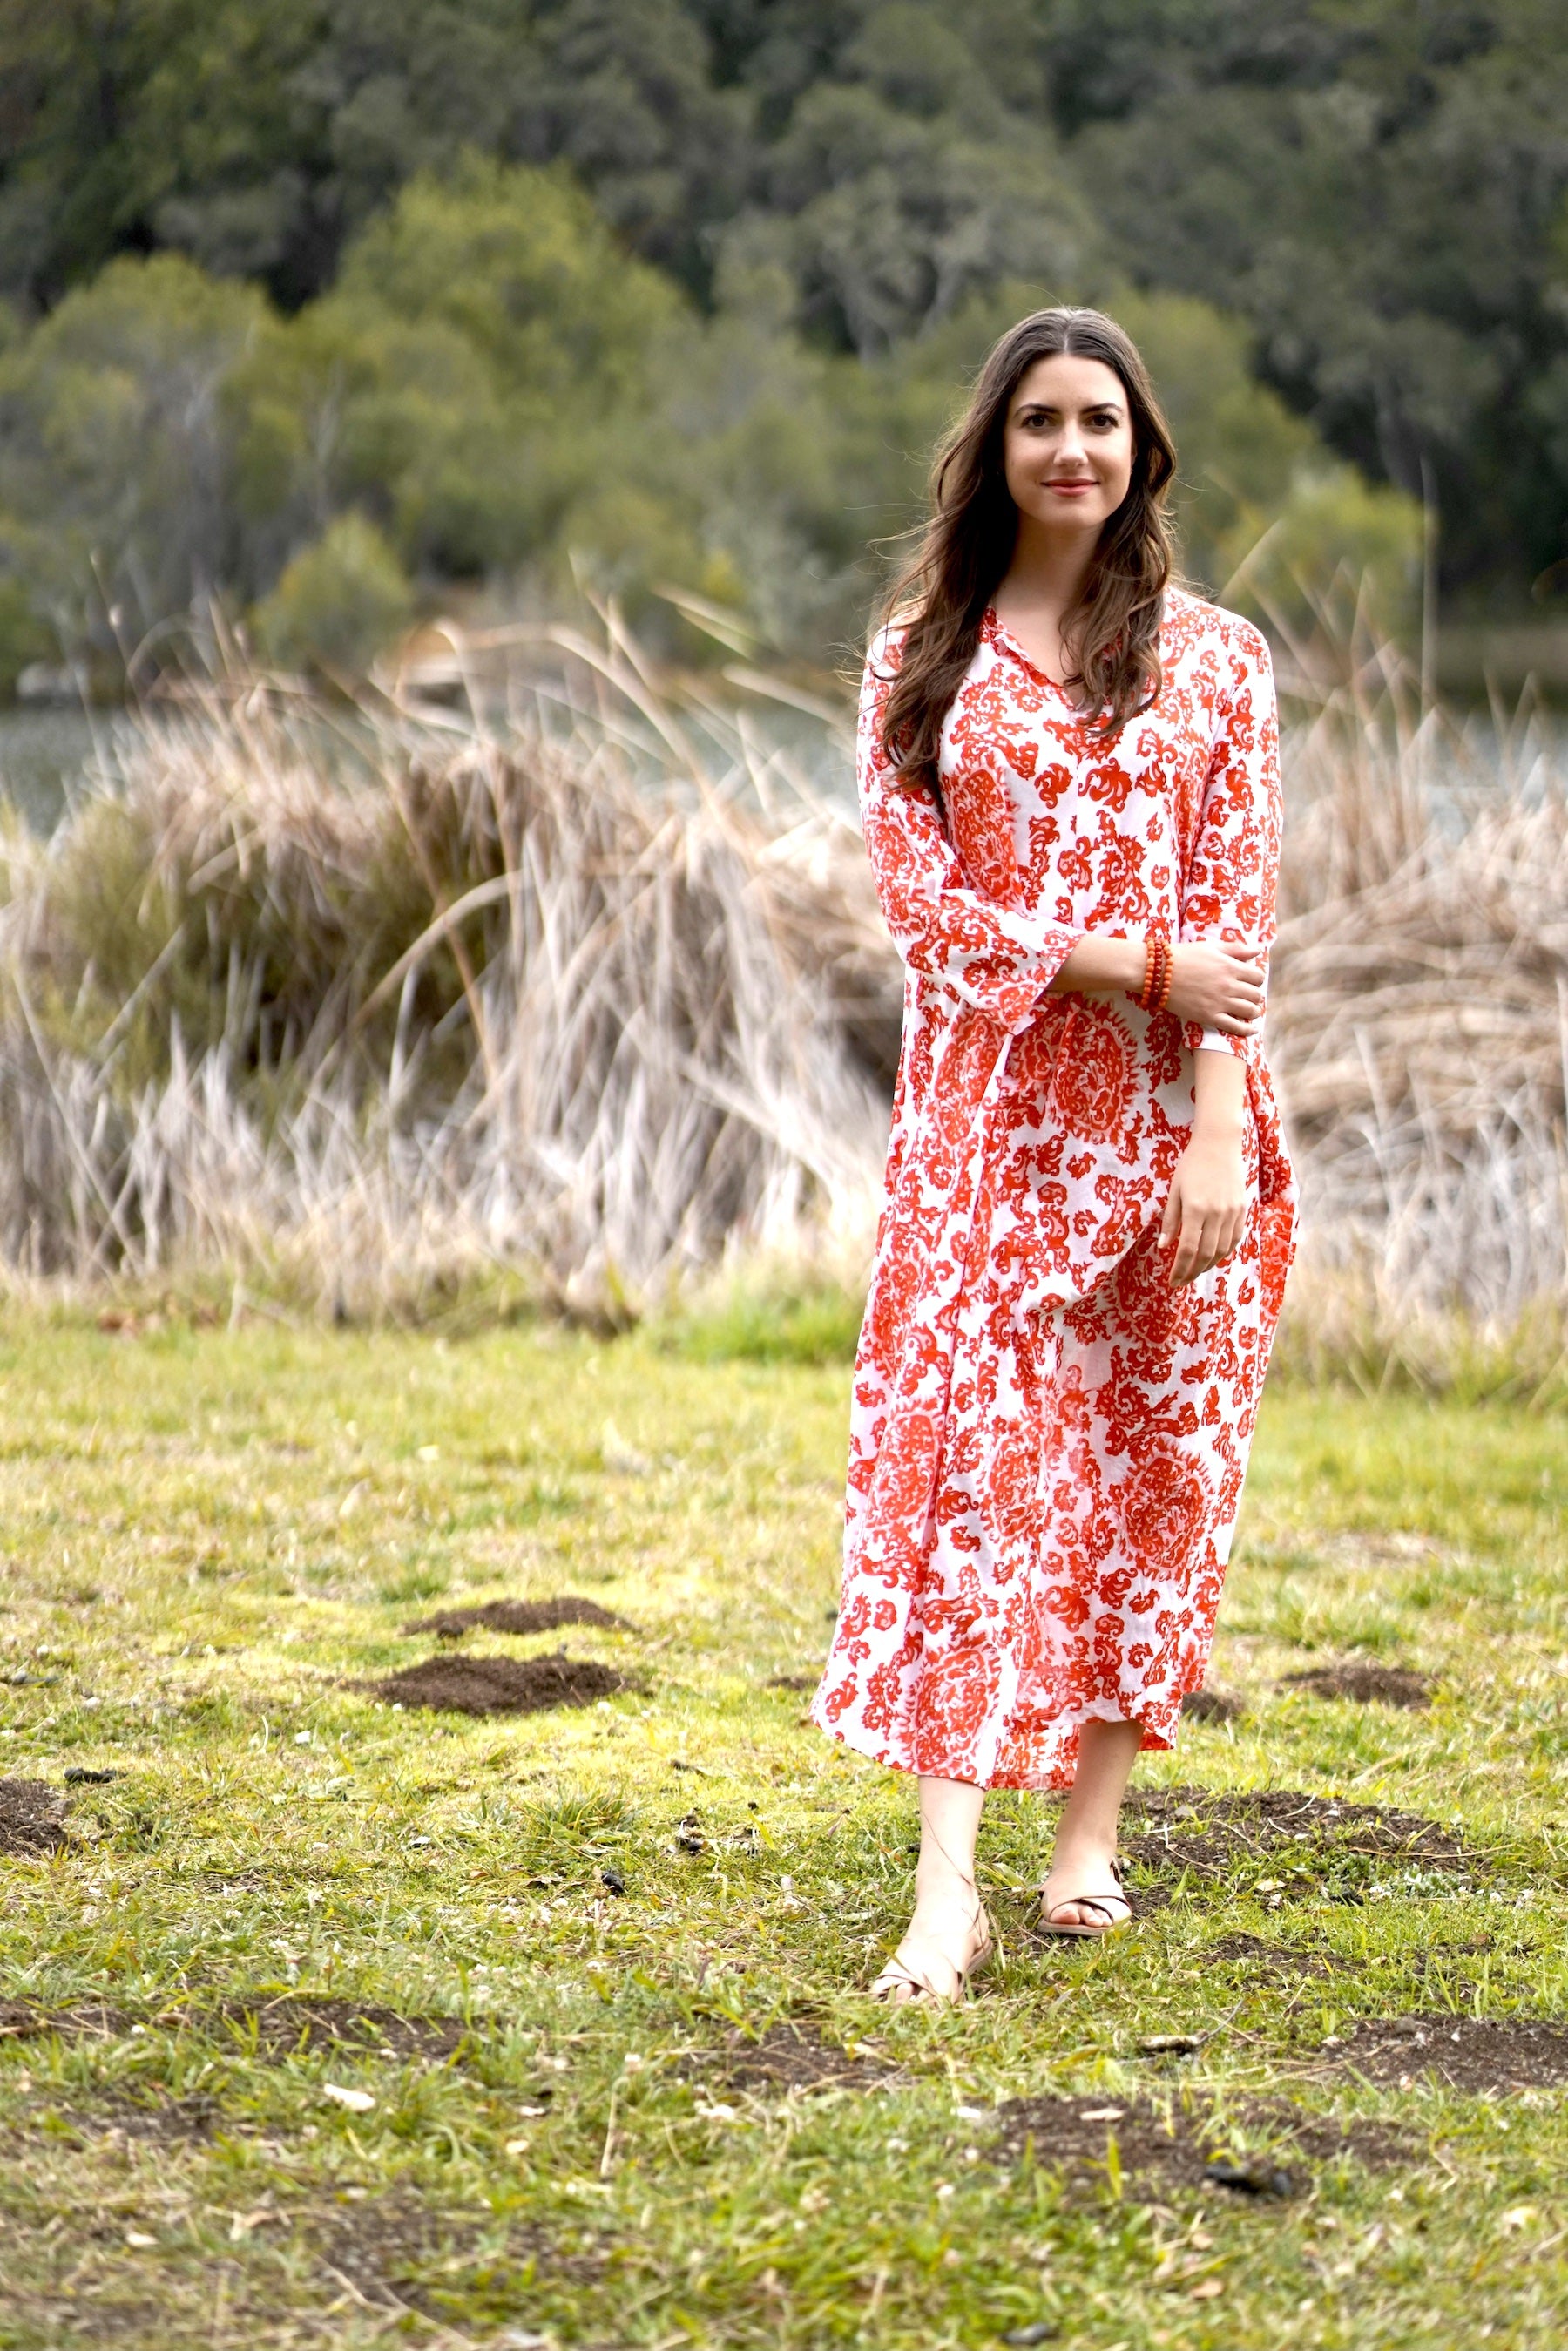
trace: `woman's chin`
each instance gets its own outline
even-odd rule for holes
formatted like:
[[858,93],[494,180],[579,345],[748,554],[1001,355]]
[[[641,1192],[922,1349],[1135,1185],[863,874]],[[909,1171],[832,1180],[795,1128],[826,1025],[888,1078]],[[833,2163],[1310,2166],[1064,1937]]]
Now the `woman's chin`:
[[1099,533],[1111,512],[1103,497],[1064,498],[1046,493],[1023,509],[1035,524],[1054,531],[1068,530]]

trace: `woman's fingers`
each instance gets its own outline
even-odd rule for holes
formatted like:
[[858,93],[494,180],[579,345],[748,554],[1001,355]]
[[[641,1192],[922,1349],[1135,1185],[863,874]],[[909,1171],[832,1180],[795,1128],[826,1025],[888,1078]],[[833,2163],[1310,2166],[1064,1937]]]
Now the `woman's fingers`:
[[[1179,1233],[1168,1271],[1171,1288],[1184,1286],[1231,1258],[1239,1243],[1245,1225],[1245,1207],[1229,1211],[1198,1211],[1183,1207],[1180,1213]],[[1161,1246],[1168,1246],[1174,1226],[1173,1212],[1174,1190],[1168,1201],[1160,1229]]]
[[1204,1259],[1205,1234],[1213,1223],[1213,1217],[1183,1206],[1180,1233],[1169,1277],[1173,1287],[1183,1286],[1206,1269],[1208,1260]]
[[1234,941],[1179,943],[1168,1008],[1183,1019],[1196,1019],[1206,1027],[1218,1027],[1226,1034],[1251,1035],[1262,1021],[1266,994],[1266,962],[1258,950]]

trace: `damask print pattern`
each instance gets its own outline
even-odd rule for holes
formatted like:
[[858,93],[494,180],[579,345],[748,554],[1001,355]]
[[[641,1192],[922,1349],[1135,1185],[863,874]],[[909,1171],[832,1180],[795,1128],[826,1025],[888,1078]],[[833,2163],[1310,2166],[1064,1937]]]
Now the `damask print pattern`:
[[[1069,1786],[1084,1720],[1133,1719],[1152,1748],[1174,1743],[1181,1698],[1203,1679],[1260,1393],[1293,1244],[1294,1185],[1261,1049],[1117,999],[1044,993],[1085,931],[1272,943],[1281,812],[1273,685],[1265,641],[1242,620],[1173,590],[1161,630],[1164,680],[1156,705],[1107,740],[1094,730],[988,612],[976,655],[944,727],[940,764],[946,826],[930,795],[898,784],[881,746],[881,716],[899,647],[887,633],[871,648],[860,706],[859,777],[864,832],[882,908],[907,967],[904,1028],[877,1256],[855,1372],[841,1614],[812,1718],[834,1737],[890,1766],[991,1786]],[[1232,1259],[1181,1290],[1169,1289],[1155,1241],[1174,1165],[1192,1127],[1195,1050],[1235,1050],[1247,1062],[1249,1214]]]

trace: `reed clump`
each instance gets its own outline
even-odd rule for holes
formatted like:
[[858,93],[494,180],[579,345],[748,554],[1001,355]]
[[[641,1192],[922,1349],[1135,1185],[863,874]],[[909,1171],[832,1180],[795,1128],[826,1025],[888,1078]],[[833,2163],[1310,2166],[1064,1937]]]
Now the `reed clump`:
[[591,701],[534,700],[499,731],[475,712],[371,696],[332,724],[283,686],[218,674],[134,724],[48,843],[8,835],[0,938],[0,1255],[16,1275],[151,1279],[180,1264],[278,1281],[344,1314],[419,1311],[499,1268],[520,1270],[543,1296],[612,1325],[727,1249],[825,1247],[871,1216],[882,1108],[877,1073],[852,1041],[866,1019],[849,823],[802,791],[784,822],[775,772],[768,818],[742,775],[714,777],[614,633],[593,655]]
[[1568,796],[1560,740],[1535,717],[1495,712],[1483,733],[1415,704],[1397,656],[1376,644],[1324,686],[1287,663],[1296,717],[1286,739],[1287,825],[1280,931],[1272,963],[1269,1043],[1303,1186],[1303,1243],[1282,1335],[1282,1364],[1474,1392],[1563,1393],[1568,1365]]

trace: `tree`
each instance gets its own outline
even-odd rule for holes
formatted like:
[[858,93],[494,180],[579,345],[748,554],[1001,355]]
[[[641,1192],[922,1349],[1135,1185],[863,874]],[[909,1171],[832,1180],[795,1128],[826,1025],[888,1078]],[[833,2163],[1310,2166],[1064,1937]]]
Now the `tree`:
[[234,576],[238,561],[234,508],[233,440],[224,407],[224,383],[266,314],[263,298],[249,287],[214,282],[177,256],[113,262],[93,283],[68,295],[43,324],[0,356],[0,549],[9,575],[26,581],[35,611],[48,621],[63,649],[109,656],[171,613],[183,611]]
[[1163,0],[1065,0],[1050,11],[1046,52],[1055,111],[1097,193],[1097,207],[1141,283],[1189,290],[1248,319],[1263,374],[1346,456],[1416,495],[1434,483],[1444,515],[1445,572],[1454,584],[1512,579],[1515,593],[1563,548],[1568,480],[1554,454],[1541,393],[1568,350],[1568,315],[1554,299],[1552,231],[1568,189],[1568,16],[1544,0],[1428,5],[1407,0],[1214,0],[1180,9]]
[[0,289],[44,309],[118,254],[176,247],[215,274],[254,277],[288,313],[330,291],[343,256],[411,178],[449,175],[468,148],[504,164],[566,164],[618,237],[711,313],[736,273],[784,273],[792,324],[826,350],[871,360],[957,316],[970,298],[1018,277],[1057,290],[1117,281],[1199,298],[1247,322],[1250,365],[1345,459],[1412,494],[1436,486],[1449,583],[1514,592],[1564,553],[1568,488],[1560,422],[1568,328],[1552,234],[1568,190],[1568,19],[1558,0],[0,0]]

